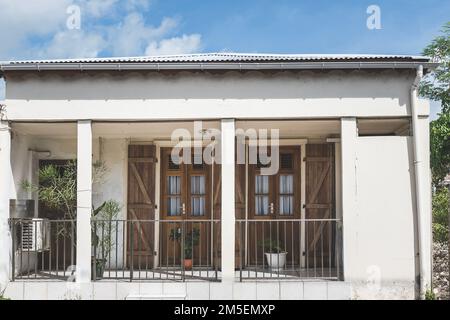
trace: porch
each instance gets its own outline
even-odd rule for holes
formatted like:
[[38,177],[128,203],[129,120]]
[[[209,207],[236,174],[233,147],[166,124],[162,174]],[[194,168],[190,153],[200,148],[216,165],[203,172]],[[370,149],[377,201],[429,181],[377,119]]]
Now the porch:
[[[343,281],[343,261],[341,148],[342,124],[340,120],[238,121],[204,121],[200,131],[193,122],[113,123],[88,122],[43,124],[37,123],[14,123],[13,159],[21,154],[27,160],[13,169],[16,186],[25,178],[37,183],[36,169],[49,164],[63,165],[67,161],[77,158],[77,219],[63,220],[64,214],[47,211],[40,206],[37,193],[17,189],[17,199],[35,199],[33,218],[10,218],[13,254],[11,281],[76,281],[81,283],[118,281],[135,282],[210,282],[309,281]],[[220,128],[220,144],[215,144],[223,156],[220,163],[197,163],[178,165],[171,162],[168,155],[179,139],[171,139],[174,131],[181,128],[190,133],[194,142]],[[256,163],[250,161],[253,137],[251,133],[242,141],[235,139],[237,128],[244,131],[279,129],[278,154],[279,171],[268,174],[262,171],[268,167],[257,156]],[[404,119],[362,120],[358,124],[360,134],[402,135],[408,132],[409,121]],[[92,209],[108,198],[116,199],[124,205],[117,219],[107,220],[91,219]],[[96,160],[104,161],[110,169],[106,176],[107,183],[101,186],[92,184],[91,167]],[[95,236],[108,241],[101,249],[93,245]],[[244,163],[237,163],[238,149],[244,149]],[[191,259],[191,266],[185,264],[186,257]],[[206,148],[202,141],[199,148]]]

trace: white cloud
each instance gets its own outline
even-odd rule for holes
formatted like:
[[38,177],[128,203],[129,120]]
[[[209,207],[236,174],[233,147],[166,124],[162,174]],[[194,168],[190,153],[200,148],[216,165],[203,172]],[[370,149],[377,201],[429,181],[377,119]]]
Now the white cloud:
[[0,0],[0,37],[1,41],[0,52],[0,59],[11,58],[25,58],[30,52],[26,49],[29,45],[28,40],[35,36],[45,36],[63,27],[67,18],[66,11],[71,2],[70,0],[45,0],[23,1]]
[[88,15],[90,15],[94,17],[100,17],[107,14],[111,12],[117,4],[119,0],[84,0],[86,1],[81,1],[80,3],[82,10],[82,14],[84,13]]
[[97,57],[101,51],[105,46],[105,41],[101,35],[94,33],[86,33],[82,30],[68,30],[59,32],[54,36],[50,44],[39,51],[40,58],[63,58],[86,57]]
[[[18,59],[92,57],[109,55],[118,56],[134,56],[146,53],[170,53],[191,52],[200,49],[201,36],[195,34],[185,35],[177,37],[176,33],[179,26],[178,20],[167,16],[157,25],[148,24],[143,14],[149,10],[152,0],[42,0],[24,1],[0,0],[0,38],[2,42],[0,49],[0,60]],[[66,26],[66,21],[69,16],[66,9],[73,4],[81,6],[81,30],[69,30]]]
[[131,13],[125,17],[124,21],[117,27],[112,27],[108,29],[108,34],[110,50],[114,56],[127,56],[139,54],[142,54],[149,43],[153,41],[157,40],[173,31],[173,29],[177,26],[177,22],[171,18],[164,18],[159,26],[155,27],[146,25],[143,16],[137,13]]
[[201,36],[198,34],[194,34],[190,35],[184,35],[181,37],[175,37],[168,39],[164,39],[158,42],[154,41],[149,44],[145,51],[146,55],[155,55],[176,54],[180,54],[191,53],[196,52],[200,50],[201,42]]

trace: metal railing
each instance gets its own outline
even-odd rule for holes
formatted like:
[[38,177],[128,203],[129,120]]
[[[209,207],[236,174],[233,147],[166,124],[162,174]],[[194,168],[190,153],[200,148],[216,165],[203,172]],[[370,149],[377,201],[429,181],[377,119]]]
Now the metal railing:
[[59,220],[37,219],[11,218],[9,220],[12,239],[12,258],[11,279],[41,279],[45,278],[50,279],[54,279],[69,280],[74,277],[76,261],[76,220]]
[[342,224],[340,219],[281,219],[277,220],[236,220],[237,243],[239,254],[238,264],[239,268],[239,281],[250,279],[288,279],[309,278],[330,279],[337,280],[341,278],[342,268],[341,252],[342,244]]
[[145,280],[169,280],[184,281],[188,279],[198,279],[212,281],[219,281],[220,253],[220,220],[198,220],[92,220],[93,259],[92,268],[93,280],[108,279]]

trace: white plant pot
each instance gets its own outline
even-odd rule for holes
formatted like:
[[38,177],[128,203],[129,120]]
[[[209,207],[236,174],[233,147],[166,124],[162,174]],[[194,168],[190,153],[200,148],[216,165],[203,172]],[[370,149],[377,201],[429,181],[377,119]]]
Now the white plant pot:
[[269,268],[275,270],[280,270],[284,268],[286,261],[287,252],[281,252],[279,253],[265,253],[266,258]]

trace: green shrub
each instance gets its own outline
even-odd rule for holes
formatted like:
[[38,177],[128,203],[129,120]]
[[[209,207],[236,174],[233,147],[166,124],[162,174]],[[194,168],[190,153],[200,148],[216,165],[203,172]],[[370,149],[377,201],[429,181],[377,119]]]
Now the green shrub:
[[435,193],[432,200],[433,218],[433,235],[434,241],[441,242],[448,242],[448,214],[449,216],[448,207],[448,188],[439,188]]

